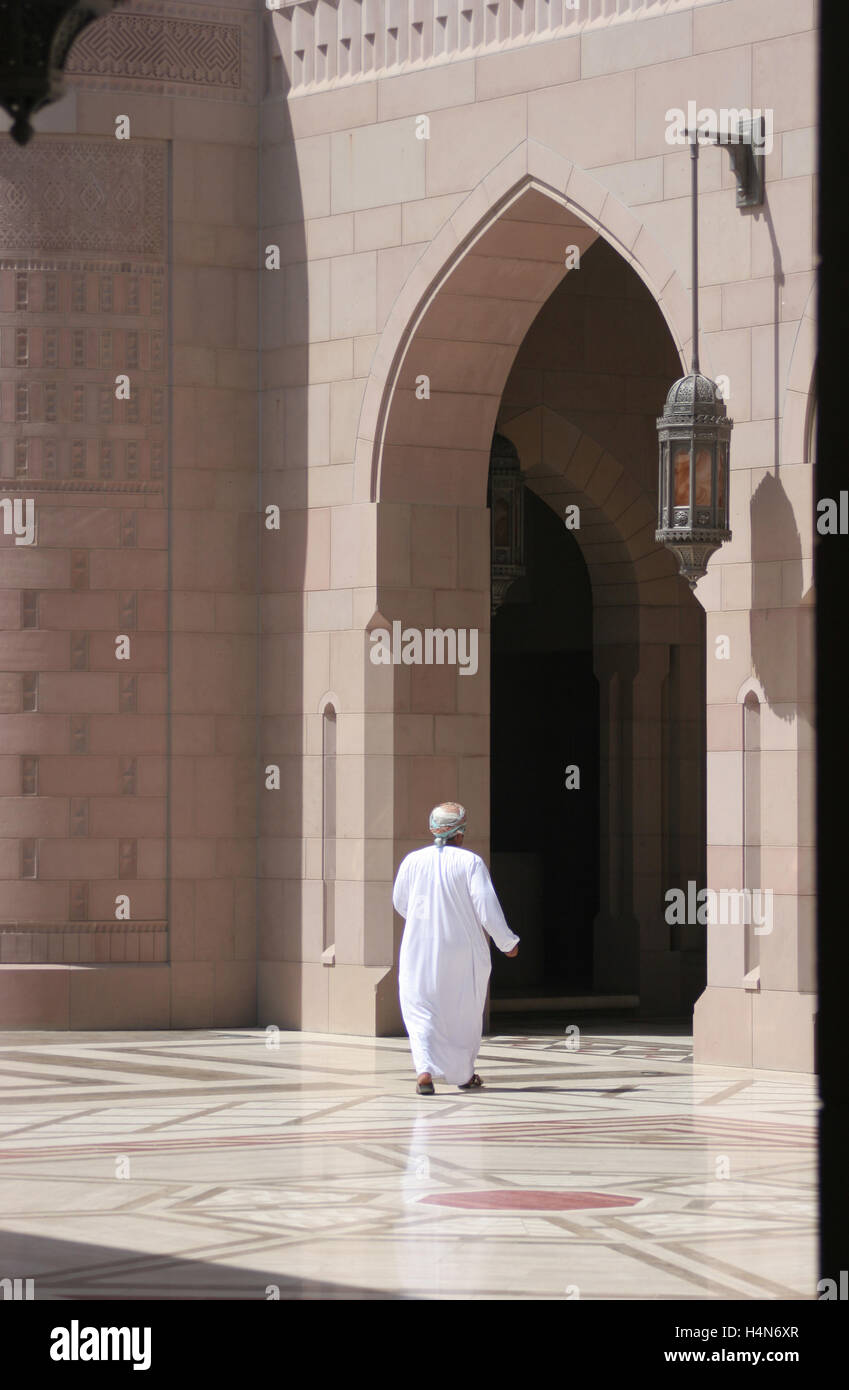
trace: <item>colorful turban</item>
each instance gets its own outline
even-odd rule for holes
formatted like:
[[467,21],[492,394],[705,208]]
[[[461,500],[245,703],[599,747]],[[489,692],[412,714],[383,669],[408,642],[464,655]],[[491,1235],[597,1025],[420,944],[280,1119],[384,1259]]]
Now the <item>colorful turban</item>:
[[466,810],[458,803],[445,803],[432,809],[429,820],[429,829],[434,836],[436,845],[442,849],[447,841],[466,828]]

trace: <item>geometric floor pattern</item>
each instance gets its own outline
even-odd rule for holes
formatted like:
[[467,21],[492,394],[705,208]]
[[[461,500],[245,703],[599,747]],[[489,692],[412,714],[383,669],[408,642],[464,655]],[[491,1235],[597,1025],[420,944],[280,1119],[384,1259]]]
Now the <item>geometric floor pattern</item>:
[[404,1299],[775,1300],[816,1298],[816,1090],[811,1075],[694,1066],[690,1038],[622,1022],[593,1025],[566,1039],[554,1028],[485,1038],[477,1063],[485,1088],[467,1093],[438,1083],[435,1097],[417,1097],[407,1041],[242,1029],[172,1033],[0,1034],[0,1278],[32,1279],[35,1299]]

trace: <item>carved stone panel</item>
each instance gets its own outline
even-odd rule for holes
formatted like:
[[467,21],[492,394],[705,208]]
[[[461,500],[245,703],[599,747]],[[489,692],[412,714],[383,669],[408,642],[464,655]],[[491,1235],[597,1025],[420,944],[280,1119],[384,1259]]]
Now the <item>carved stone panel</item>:
[[86,28],[72,47],[65,70],[71,86],[76,79],[82,87],[155,92],[163,94],[207,96],[225,100],[250,101],[254,99],[255,14],[226,6],[171,3],[167,0],[136,0]]
[[0,885],[0,962],[118,961],[163,960],[167,955],[165,852],[167,817],[167,636],[164,623],[167,579],[168,393],[167,152],[163,143],[41,135],[24,150],[7,141],[0,149],[0,494],[34,510],[34,543],[20,546],[12,533],[0,532],[0,589],[20,591],[20,626],[0,633],[0,669],[13,673],[12,695],[4,707],[3,738],[21,757],[19,801],[27,810],[3,818],[20,849],[2,858],[18,871]]

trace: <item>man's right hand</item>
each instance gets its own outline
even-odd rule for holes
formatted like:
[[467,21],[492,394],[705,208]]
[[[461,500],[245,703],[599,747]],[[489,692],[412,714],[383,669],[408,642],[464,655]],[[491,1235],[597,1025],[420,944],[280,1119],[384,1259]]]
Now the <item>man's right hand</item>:
[[513,949],[505,953],[506,956],[511,958],[518,956],[518,943]]

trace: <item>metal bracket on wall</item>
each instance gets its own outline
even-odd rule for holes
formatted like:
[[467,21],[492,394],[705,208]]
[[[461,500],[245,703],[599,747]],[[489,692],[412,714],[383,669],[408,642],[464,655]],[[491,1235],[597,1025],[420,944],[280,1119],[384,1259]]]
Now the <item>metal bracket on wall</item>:
[[763,115],[754,118],[740,121],[735,131],[724,132],[716,137],[716,142],[728,150],[737,185],[736,207],[757,207],[762,205],[764,200],[765,128]]

